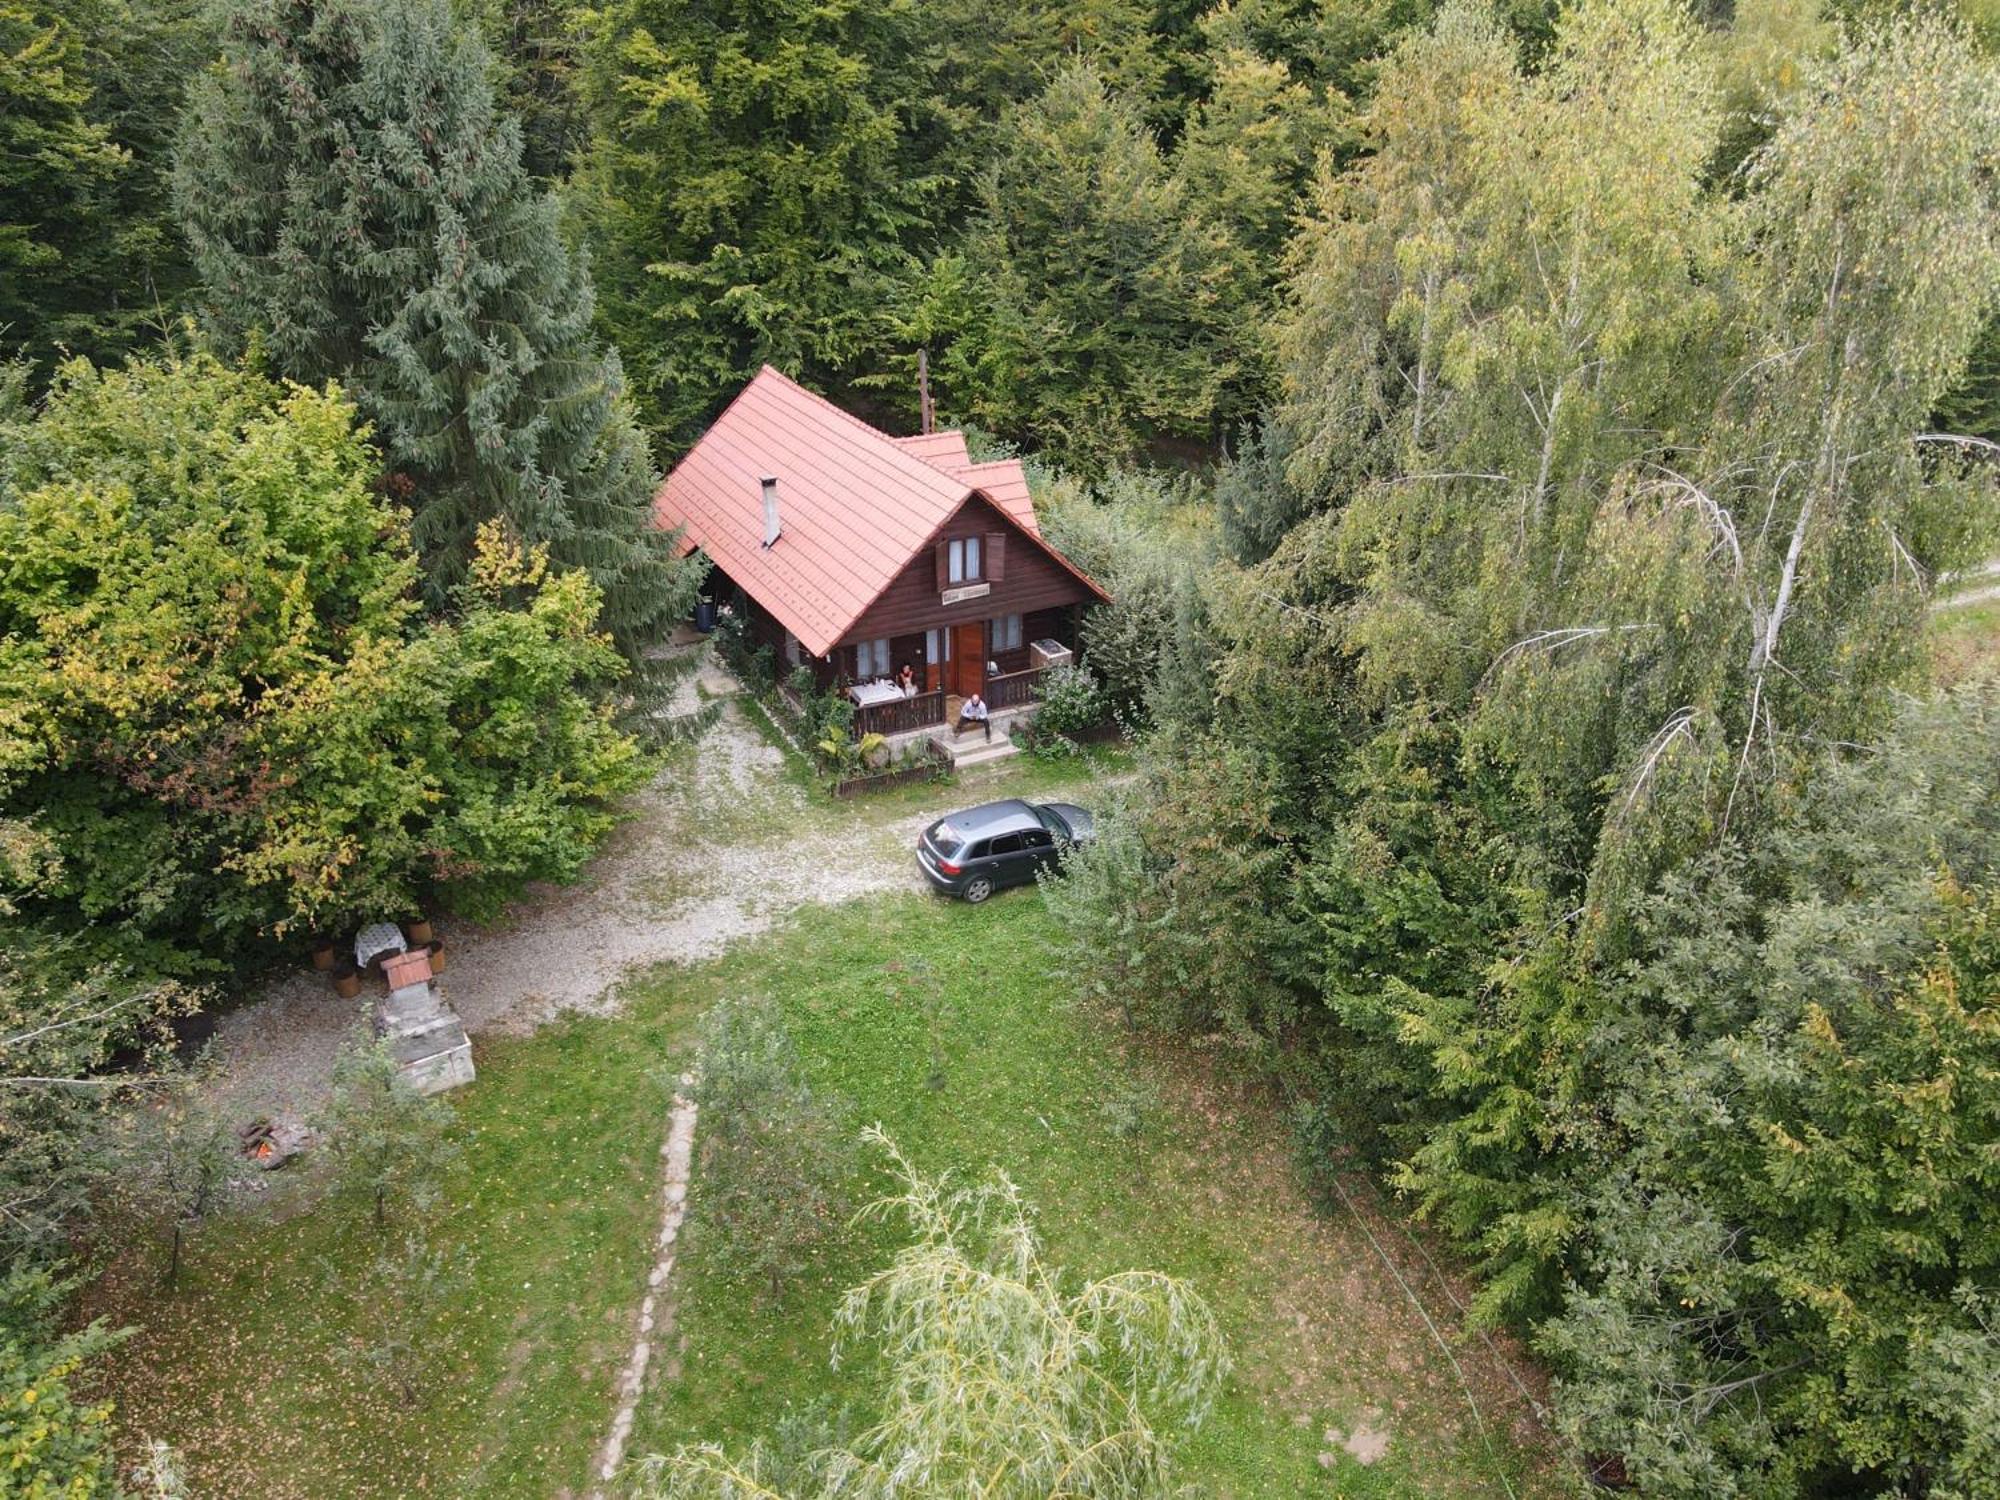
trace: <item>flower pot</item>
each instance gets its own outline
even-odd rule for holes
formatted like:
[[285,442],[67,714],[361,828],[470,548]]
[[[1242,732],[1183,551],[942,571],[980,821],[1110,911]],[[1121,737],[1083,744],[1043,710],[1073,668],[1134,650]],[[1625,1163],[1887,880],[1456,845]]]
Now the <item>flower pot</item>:
[[445,971],[446,964],[445,945],[440,941],[433,941],[428,944],[431,971],[434,975]]
[[334,987],[337,995],[344,999],[351,999],[358,996],[361,988],[361,975],[357,967],[350,964],[336,971],[334,977]]
[[333,969],[336,949],[331,939],[317,939],[313,944],[311,950],[311,960],[315,970],[328,971]]
[[432,942],[434,937],[433,926],[429,919],[420,917],[405,924],[404,930],[413,948],[423,946]]

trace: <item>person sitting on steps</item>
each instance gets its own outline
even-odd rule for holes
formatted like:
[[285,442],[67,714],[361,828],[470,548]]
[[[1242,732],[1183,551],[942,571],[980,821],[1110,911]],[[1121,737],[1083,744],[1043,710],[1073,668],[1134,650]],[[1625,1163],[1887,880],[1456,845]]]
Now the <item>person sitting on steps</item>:
[[962,734],[969,725],[976,724],[984,731],[985,738],[990,742],[991,736],[991,726],[988,708],[981,695],[976,690],[963,700],[954,734]]

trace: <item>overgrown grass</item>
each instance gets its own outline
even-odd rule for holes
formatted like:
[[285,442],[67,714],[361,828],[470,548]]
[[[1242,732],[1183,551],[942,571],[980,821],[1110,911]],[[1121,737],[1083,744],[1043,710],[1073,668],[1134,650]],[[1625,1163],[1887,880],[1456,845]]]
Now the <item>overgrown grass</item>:
[[[1538,1488],[1536,1452],[1517,1445],[1493,1361],[1461,1352],[1496,1434],[1494,1451],[1476,1433],[1454,1376],[1353,1221],[1316,1214],[1297,1190],[1273,1108],[1254,1085],[1130,1041],[1111,1023],[1072,1006],[1040,899],[1026,890],[975,908],[910,896],[808,914],[790,931],[695,972],[664,971],[638,990],[638,1004],[682,1013],[734,992],[777,997],[817,1084],[843,1105],[852,1127],[881,1122],[927,1172],[1007,1169],[1034,1203],[1054,1261],[1083,1276],[1143,1266],[1189,1277],[1219,1310],[1238,1368],[1218,1411],[1185,1454],[1185,1477],[1202,1496],[1493,1494]],[[867,1387],[866,1362],[829,1366],[829,1320],[839,1292],[881,1265],[898,1241],[893,1224],[846,1229],[776,1302],[703,1253],[699,1174],[679,1277],[677,1336],[640,1416],[634,1452],[708,1438],[741,1446],[791,1407],[859,1402]],[[1387,1457],[1365,1468],[1326,1438],[1373,1410],[1392,1434]],[[914,970],[938,985],[945,1083],[932,1090],[930,1025]],[[864,1177],[853,1184],[857,1201],[881,1184]]]

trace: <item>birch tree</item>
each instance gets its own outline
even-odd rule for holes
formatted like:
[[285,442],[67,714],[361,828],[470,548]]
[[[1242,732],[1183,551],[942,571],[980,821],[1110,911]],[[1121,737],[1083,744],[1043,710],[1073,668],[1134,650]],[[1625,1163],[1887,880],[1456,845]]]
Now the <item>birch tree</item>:
[[1167,1495],[1175,1444],[1206,1417],[1230,1365],[1213,1315],[1191,1286],[1159,1273],[1138,1270],[1080,1282],[1048,1262],[1019,1189],[1001,1173],[964,1188],[920,1172],[877,1127],[865,1135],[887,1154],[898,1186],[866,1212],[907,1221],[913,1239],[886,1268],[846,1294],[837,1315],[836,1362],[859,1341],[876,1347],[883,1371],[882,1418],[853,1444],[815,1453],[804,1485],[776,1480],[761,1448],[738,1460],[707,1444],[640,1463],[631,1493],[646,1500],[838,1497],[868,1500],[914,1495],[982,1496],[992,1500],[1040,1500],[1063,1495],[1135,1497]]

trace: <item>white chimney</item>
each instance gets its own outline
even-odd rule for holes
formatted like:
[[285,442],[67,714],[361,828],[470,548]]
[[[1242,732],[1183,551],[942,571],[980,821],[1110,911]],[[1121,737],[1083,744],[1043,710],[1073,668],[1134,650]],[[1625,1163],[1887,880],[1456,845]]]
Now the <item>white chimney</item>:
[[763,546],[767,548],[774,544],[781,532],[781,526],[777,488],[778,481],[775,476],[766,475],[761,478],[764,521]]

